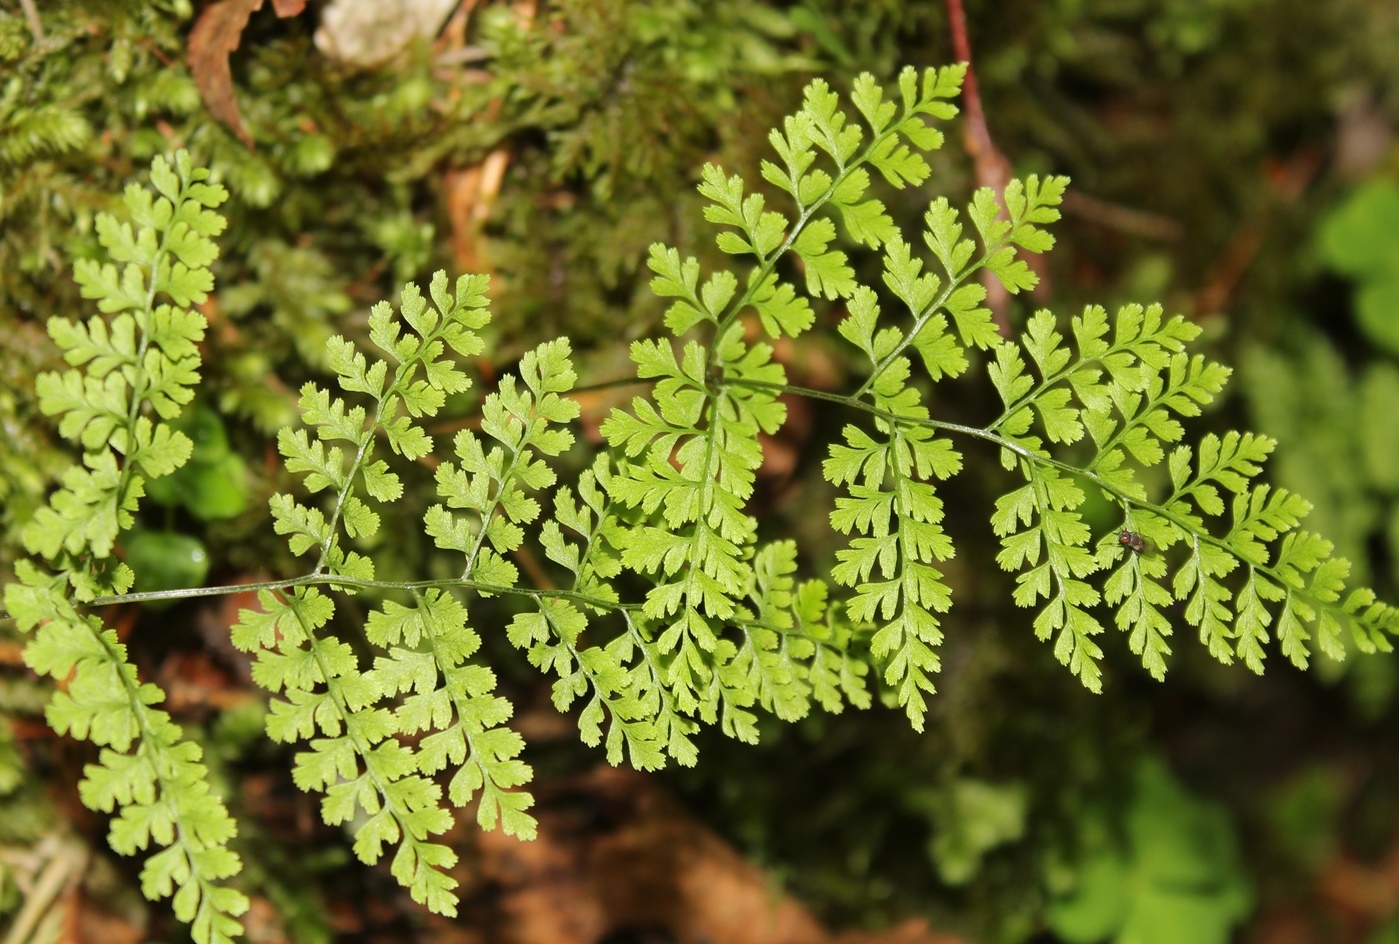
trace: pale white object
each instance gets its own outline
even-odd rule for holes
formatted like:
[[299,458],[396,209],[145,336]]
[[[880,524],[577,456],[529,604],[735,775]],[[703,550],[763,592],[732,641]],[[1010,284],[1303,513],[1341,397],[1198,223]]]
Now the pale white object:
[[461,0],[333,0],[323,9],[320,25],[315,34],[315,44],[324,55],[346,64],[365,67],[383,64],[408,47],[417,38],[434,38]]

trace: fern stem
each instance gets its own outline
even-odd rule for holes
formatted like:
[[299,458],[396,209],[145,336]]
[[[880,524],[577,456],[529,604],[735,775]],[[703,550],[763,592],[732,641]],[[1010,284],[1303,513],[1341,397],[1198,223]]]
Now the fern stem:
[[[321,585],[346,589],[414,592],[429,589],[464,589],[492,595],[513,595],[537,599],[562,598],[606,610],[641,611],[642,603],[622,603],[569,590],[557,589],[539,589],[497,585],[462,578],[449,578],[421,581],[388,581],[322,573],[281,580],[102,596],[84,602],[84,607],[100,607],[120,604],[165,601],[169,602],[202,597],[222,596],[266,590],[290,590],[300,587]],[[0,619],[11,618],[9,611],[0,610]]]
[[615,379],[584,385],[575,386],[569,391],[573,395],[600,391],[622,387],[653,384],[651,380],[632,374]]
[[579,553],[578,564],[574,577],[572,592],[581,592],[578,587],[582,584],[593,553],[598,548],[605,522],[616,517],[612,512],[613,502],[610,492],[602,488],[603,500],[602,507],[596,511],[593,527],[589,529]]
[[[302,586],[325,585],[347,589],[415,592],[436,588],[466,589],[494,595],[511,595],[536,599],[556,598],[569,600],[605,611],[619,611],[628,615],[629,630],[641,640],[638,630],[631,624],[630,614],[642,611],[644,604],[613,601],[573,590],[528,588],[496,585],[464,578],[421,581],[389,581],[316,573],[296,578],[251,583],[97,597],[85,605],[95,607],[124,603],[167,601],[268,590],[287,590]],[[726,385],[786,393],[845,406],[894,423],[923,426],[982,440],[1007,450],[1026,461],[1053,468],[1100,487],[1127,508],[1136,507],[1153,513],[1203,542],[1236,556],[1229,543],[1208,533],[1199,533],[1196,525],[1169,510],[1165,505],[1143,500],[1110,483],[1091,471],[1034,451],[989,429],[940,420],[911,418],[894,414],[855,397],[801,386],[727,377]],[[1251,565],[1260,573],[1320,608],[1336,612],[1336,604],[1318,600],[1304,588],[1296,587],[1275,568],[1267,565]],[[9,617],[8,612],[0,611],[0,618]]]
[[[723,395],[722,384],[716,393],[706,392],[704,423],[705,451],[702,467],[704,482],[700,507],[708,510],[713,507],[713,492],[716,485],[716,476],[720,473],[722,462],[715,462],[715,448],[719,425],[719,398]],[[706,515],[702,513],[695,518],[696,533],[691,537],[691,548],[695,546],[700,530],[711,531]]]

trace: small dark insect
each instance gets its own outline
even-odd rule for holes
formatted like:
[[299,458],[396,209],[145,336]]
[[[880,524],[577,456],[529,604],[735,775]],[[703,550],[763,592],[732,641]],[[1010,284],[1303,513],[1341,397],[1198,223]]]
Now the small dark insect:
[[1118,542],[1121,546],[1128,548],[1137,553],[1141,553],[1145,551],[1146,545],[1145,539],[1138,533],[1130,530],[1122,530],[1119,535]]

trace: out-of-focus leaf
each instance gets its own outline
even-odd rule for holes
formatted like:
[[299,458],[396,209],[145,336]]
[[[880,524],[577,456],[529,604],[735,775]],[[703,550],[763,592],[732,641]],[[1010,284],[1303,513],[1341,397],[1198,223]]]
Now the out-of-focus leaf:
[[1228,944],[1234,927],[1248,913],[1252,898],[1228,816],[1221,807],[1189,793],[1158,760],[1145,760],[1138,768],[1133,799],[1120,830],[1103,829],[1100,822],[1086,824],[1076,882],[1052,902],[1046,914],[1050,928],[1064,940],[1078,944],[1110,940],[1118,944]]
[[126,562],[136,574],[133,592],[145,592],[201,586],[209,569],[209,554],[203,543],[192,536],[171,532],[137,530],[132,532],[122,540],[122,547]]

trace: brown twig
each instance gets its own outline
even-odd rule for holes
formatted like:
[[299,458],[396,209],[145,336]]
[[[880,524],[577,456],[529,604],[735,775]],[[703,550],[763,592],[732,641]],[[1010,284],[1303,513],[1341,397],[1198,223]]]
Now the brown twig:
[[20,5],[28,22],[36,44],[44,42],[45,35],[38,12],[33,0],[20,0]]
[[984,186],[992,186],[999,190],[1003,189],[1010,177],[1008,162],[996,148],[990,135],[980,97],[972,57],[962,0],[947,0],[949,23],[955,58],[968,64],[963,84],[963,97],[967,119],[965,141],[966,150],[974,160],[978,181]]
[[1294,205],[1319,172],[1321,165],[1320,155],[1304,151],[1267,169],[1267,184],[1275,199],[1266,204],[1256,216],[1240,228],[1219,255],[1218,260],[1194,298],[1195,319],[1212,316],[1223,312],[1262,248],[1275,212],[1281,207]]
[[1066,214],[1072,214],[1096,224],[1134,236],[1168,242],[1173,242],[1182,239],[1185,231],[1179,222],[1163,215],[1135,208],[1070,190],[1064,194],[1062,208]]
[[[975,74],[962,0],[947,0],[948,18],[955,58],[967,65],[962,92],[966,117],[964,146],[973,163],[978,186],[991,188],[997,193],[1003,193],[1010,179],[1010,164],[994,145],[985,118]],[[981,274],[987,293],[987,302],[1001,336],[1011,335],[1008,314],[1009,293],[995,276],[988,271]]]

